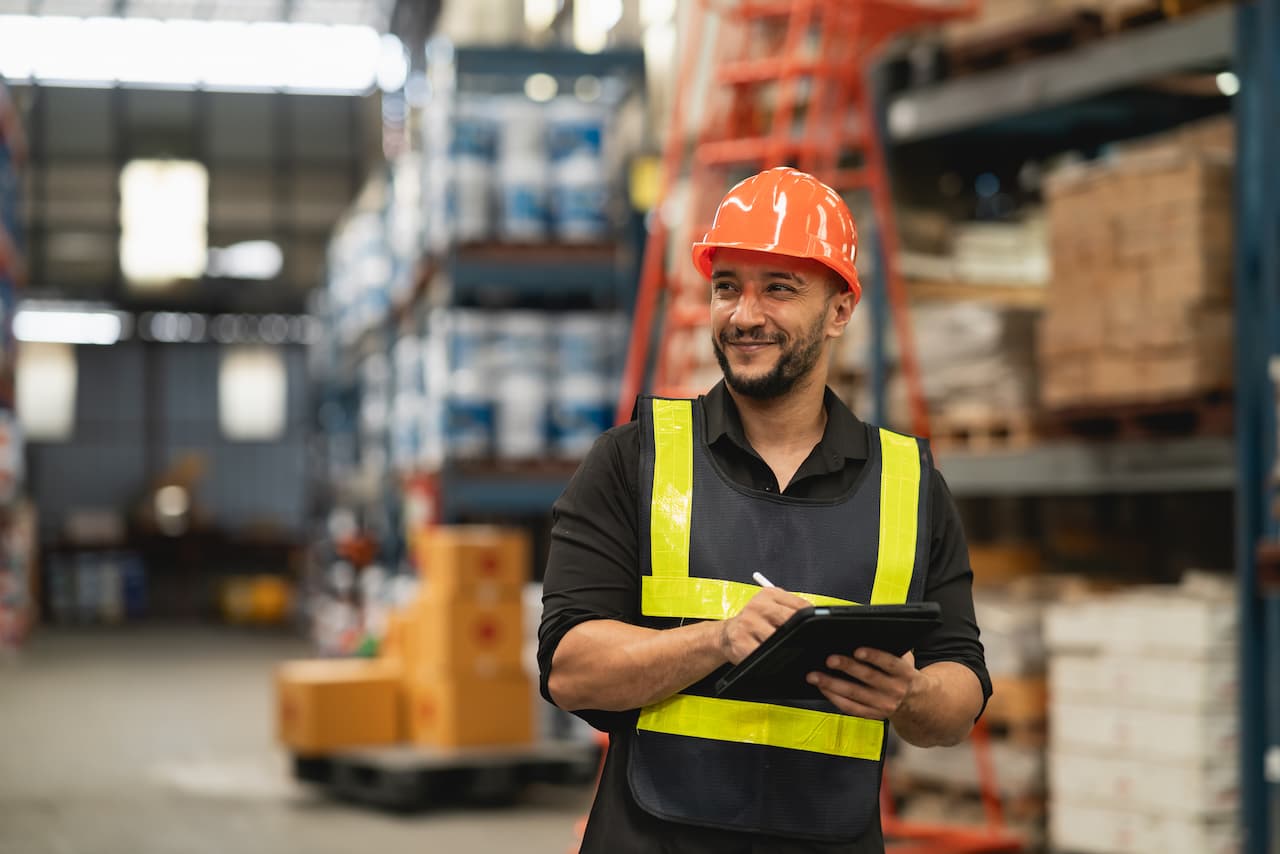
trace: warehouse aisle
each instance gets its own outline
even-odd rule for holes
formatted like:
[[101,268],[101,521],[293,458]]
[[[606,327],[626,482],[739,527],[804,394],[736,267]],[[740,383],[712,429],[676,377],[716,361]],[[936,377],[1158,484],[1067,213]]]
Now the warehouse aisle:
[[307,643],[292,638],[193,628],[137,628],[110,632],[38,632],[20,658],[0,661],[0,854],[199,854],[232,851],[248,854],[305,851],[309,854],[376,850],[383,854],[430,851],[507,852],[566,852],[574,823],[591,797],[585,788],[541,787],[530,789],[519,807],[498,810],[456,809],[409,817],[387,815],[328,801],[288,779],[285,758],[273,742],[270,676],[275,661],[309,655]]

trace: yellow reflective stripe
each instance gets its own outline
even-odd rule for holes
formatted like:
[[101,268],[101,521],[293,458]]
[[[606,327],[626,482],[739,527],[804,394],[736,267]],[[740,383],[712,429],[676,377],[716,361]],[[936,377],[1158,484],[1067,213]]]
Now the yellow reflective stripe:
[[[686,578],[646,576],[642,578],[642,613],[648,616],[705,619],[726,619],[737,614],[761,588],[753,584],[709,578],[695,577]],[[797,591],[797,595],[815,605],[840,605],[859,604],[840,598]]]
[[879,546],[871,604],[898,604],[906,601],[915,562],[921,456],[917,440],[880,428],[882,459]]
[[688,578],[688,566],[693,470],[692,400],[652,400],[655,444],[655,457],[650,521],[651,571],[653,576]]
[[883,721],[859,718],[840,714],[761,703],[678,694],[641,711],[638,729],[675,735],[762,745],[875,761],[881,758],[885,725]]

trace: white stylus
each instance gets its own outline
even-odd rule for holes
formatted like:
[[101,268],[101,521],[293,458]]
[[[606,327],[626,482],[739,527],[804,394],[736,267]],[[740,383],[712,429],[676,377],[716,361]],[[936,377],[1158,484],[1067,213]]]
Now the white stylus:
[[757,583],[763,587],[776,587],[773,583],[761,573],[757,571],[753,573],[752,577]]

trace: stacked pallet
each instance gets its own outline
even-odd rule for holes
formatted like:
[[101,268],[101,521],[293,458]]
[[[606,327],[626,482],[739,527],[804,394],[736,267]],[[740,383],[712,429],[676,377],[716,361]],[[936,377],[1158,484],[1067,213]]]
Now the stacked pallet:
[[1050,751],[1049,755],[1050,837],[1053,849],[1088,854],[1235,854],[1238,850],[1238,784],[1237,619],[1230,585],[1201,576],[1174,588],[1142,588],[1085,603],[1062,604],[1049,609],[1045,627],[1050,653]]
[[1230,387],[1232,372],[1232,166],[1218,142],[1230,127],[1219,124],[1203,130],[1172,135],[1160,143],[1142,145],[1104,161],[1066,168],[1051,175],[1046,188],[1053,269],[1038,346],[1042,403],[1046,410],[1195,398]]

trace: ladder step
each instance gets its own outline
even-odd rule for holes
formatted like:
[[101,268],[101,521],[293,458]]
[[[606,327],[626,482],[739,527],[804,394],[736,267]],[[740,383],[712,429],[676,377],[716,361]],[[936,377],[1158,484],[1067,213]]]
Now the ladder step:
[[786,77],[834,77],[843,72],[847,73],[848,69],[833,63],[825,63],[812,60],[789,61],[780,57],[743,60],[725,63],[718,68],[716,75],[719,82],[728,85],[739,85],[778,81]]
[[796,11],[797,4],[791,0],[770,0],[770,2],[741,2],[732,10],[732,14],[739,20],[750,20],[754,19],[786,17]]
[[790,155],[811,154],[817,147],[817,143],[812,141],[790,140],[775,140],[771,137],[752,137],[701,143],[697,147],[697,158],[706,165],[723,165],[763,161],[776,146],[781,148],[784,156]]

